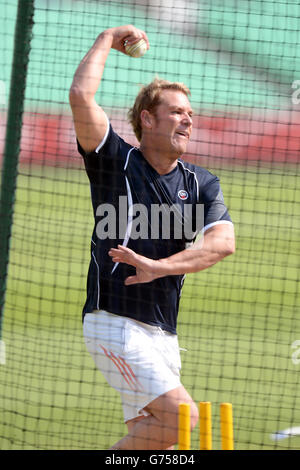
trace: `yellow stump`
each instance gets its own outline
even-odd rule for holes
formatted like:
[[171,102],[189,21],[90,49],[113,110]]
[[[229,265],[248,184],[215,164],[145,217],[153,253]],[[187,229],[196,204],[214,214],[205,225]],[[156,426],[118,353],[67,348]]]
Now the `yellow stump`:
[[232,403],[221,403],[220,408],[220,418],[221,432],[222,450],[233,450],[234,448],[233,426]]
[[190,404],[182,403],[180,404],[179,405],[179,411],[178,434],[178,449],[181,450],[190,450],[191,440],[190,417]]
[[199,436],[200,444],[200,450],[212,450],[212,430],[211,407],[211,402],[199,402],[200,428]]

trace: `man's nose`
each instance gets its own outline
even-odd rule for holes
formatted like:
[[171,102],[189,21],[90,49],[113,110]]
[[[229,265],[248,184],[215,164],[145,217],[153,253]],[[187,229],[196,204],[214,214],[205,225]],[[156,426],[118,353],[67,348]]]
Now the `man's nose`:
[[192,118],[187,112],[183,118],[183,122],[189,124],[187,125],[191,126],[193,121],[192,122]]

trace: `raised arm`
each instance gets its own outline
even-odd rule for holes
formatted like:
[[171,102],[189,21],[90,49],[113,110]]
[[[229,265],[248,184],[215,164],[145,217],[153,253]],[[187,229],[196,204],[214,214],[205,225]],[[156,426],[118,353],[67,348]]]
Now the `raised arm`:
[[149,282],[157,278],[172,275],[181,275],[201,271],[212,266],[235,251],[235,240],[233,224],[219,224],[212,227],[206,231],[202,241],[197,243],[192,247],[184,250],[164,259],[154,260],[144,257],[125,247],[119,245],[117,249],[110,249],[109,254],[114,262],[122,262],[136,267],[136,275],[128,277],[125,282],[126,285]]
[[138,41],[139,39],[144,38],[149,48],[148,39],[145,32],[130,25],[107,29],[99,35],[91,48],[80,63],[75,73],[69,94],[69,99],[72,110],[75,129],[77,138],[85,152],[89,152],[95,150],[104,137],[107,130],[108,123],[107,118],[103,110],[95,101],[95,95],[99,87],[102,78],[106,60],[111,48],[115,49],[125,54],[124,42],[126,39],[129,45]]

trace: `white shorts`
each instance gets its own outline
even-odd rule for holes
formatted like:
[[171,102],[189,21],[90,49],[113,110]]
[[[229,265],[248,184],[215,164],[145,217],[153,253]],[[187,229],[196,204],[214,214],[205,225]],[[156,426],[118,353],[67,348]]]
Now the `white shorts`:
[[87,348],[97,367],[102,373],[110,385],[120,393],[122,401],[125,422],[142,415],[148,415],[144,408],[157,397],[181,385],[180,376],[181,363],[177,337],[178,336],[165,331],[158,327],[145,324],[126,317],[116,315],[103,311],[85,314],[83,327],[84,337]]

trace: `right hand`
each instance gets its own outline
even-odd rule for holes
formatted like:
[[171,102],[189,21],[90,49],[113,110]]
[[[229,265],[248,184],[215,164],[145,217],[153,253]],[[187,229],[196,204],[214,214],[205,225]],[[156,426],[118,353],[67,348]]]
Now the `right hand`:
[[139,29],[132,25],[124,25],[126,26],[121,26],[109,29],[104,31],[112,35],[113,39],[112,45],[111,47],[125,54],[126,54],[124,43],[126,39],[127,45],[131,45],[137,42],[141,39],[145,40],[147,44],[147,48],[149,49],[149,41],[147,36],[144,31]]

